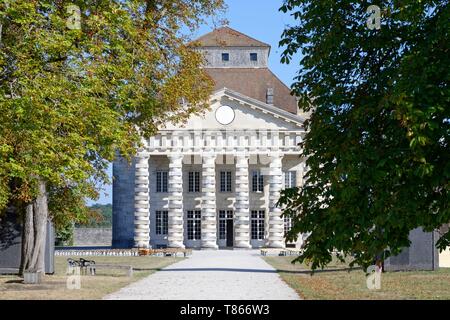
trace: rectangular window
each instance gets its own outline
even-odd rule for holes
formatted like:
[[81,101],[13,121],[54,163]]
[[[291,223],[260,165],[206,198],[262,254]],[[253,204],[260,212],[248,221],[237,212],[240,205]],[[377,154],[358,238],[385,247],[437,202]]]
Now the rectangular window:
[[285,171],[284,174],[284,187],[287,188],[292,188],[296,187],[296,171]]
[[291,230],[292,226],[292,218],[290,217],[284,217],[284,231],[285,235]]
[[159,193],[167,193],[168,191],[168,171],[157,171],[156,174],[156,192]]
[[220,191],[223,192],[232,192],[232,182],[231,184],[232,172],[230,171],[221,171],[220,174]]
[[227,225],[227,220],[229,219],[233,219],[233,211],[231,210],[219,210],[219,239],[222,240],[226,240],[227,238],[227,231],[226,233]]
[[188,210],[187,213],[187,232],[188,240],[201,240],[201,211],[199,210]]
[[168,233],[168,211],[156,211],[156,234],[159,235],[167,235]]
[[200,172],[189,172],[188,175],[188,191],[191,192],[200,192]]
[[222,53],[222,61],[226,62],[229,61],[229,53]]
[[251,213],[251,239],[254,240],[264,240],[265,222],[265,210],[252,210]]
[[264,178],[260,171],[258,170],[256,170],[252,172],[252,191],[255,192],[263,192],[264,188]]
[[258,56],[257,53],[250,53],[250,60],[252,61],[256,61],[258,60]]

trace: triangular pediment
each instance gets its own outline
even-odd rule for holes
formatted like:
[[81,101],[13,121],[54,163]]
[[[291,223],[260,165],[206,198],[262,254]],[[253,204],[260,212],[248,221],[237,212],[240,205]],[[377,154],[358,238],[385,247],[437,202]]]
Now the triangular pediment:
[[[183,129],[210,129],[215,130],[219,129],[223,130],[230,129],[234,130],[241,129],[257,129],[280,130],[302,130],[304,119],[300,116],[292,114],[277,107],[263,103],[255,99],[251,98],[229,89],[223,88],[213,93],[210,99],[211,108],[202,115],[197,115],[193,116],[181,127],[168,124],[164,130]],[[223,124],[218,121],[217,116],[218,110],[225,106],[230,108],[234,111],[234,116],[231,122],[227,124]]]

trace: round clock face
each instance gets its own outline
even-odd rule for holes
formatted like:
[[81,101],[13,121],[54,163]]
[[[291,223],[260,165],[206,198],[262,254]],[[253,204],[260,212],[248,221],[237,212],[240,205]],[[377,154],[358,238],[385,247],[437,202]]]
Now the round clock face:
[[235,113],[233,109],[231,107],[227,106],[220,106],[216,111],[215,115],[218,122],[223,125],[227,125],[233,122],[233,121],[235,117]]

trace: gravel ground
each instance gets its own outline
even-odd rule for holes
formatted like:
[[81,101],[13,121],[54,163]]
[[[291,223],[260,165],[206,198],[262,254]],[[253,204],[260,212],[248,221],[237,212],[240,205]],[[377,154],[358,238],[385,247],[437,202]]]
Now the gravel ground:
[[194,251],[192,256],[180,262],[171,265],[155,273],[103,298],[110,300],[209,300],[291,300],[300,299],[296,292],[285,283],[281,279],[273,267],[266,263],[259,255],[259,250],[220,250],[216,251]]

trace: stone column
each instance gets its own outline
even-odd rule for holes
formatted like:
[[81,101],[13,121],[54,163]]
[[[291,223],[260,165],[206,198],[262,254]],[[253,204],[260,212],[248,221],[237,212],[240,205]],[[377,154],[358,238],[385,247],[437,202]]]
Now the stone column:
[[250,241],[250,222],[249,199],[249,175],[248,156],[242,155],[236,155],[236,180],[235,187],[236,191],[235,214],[235,241],[234,246],[238,248],[251,248]]
[[201,244],[202,248],[213,249],[218,249],[217,240],[217,233],[216,200],[215,194],[216,190],[215,155],[213,154],[210,154],[203,156],[202,181],[202,214],[201,237]]
[[183,179],[182,174],[183,154],[172,154],[168,156],[170,161],[169,165],[168,182],[169,204],[168,231],[168,246],[172,248],[184,248],[184,231],[183,224],[184,220],[183,207]]
[[134,246],[140,248],[149,248],[150,244],[150,228],[149,211],[150,207],[149,196],[149,154],[144,150],[140,150],[135,158],[136,162],[135,167],[135,176],[134,217]]
[[280,193],[283,187],[282,166],[282,155],[278,154],[271,155],[271,161],[269,167],[269,235],[267,243],[268,247],[277,248],[285,248],[284,233],[284,220],[281,216],[282,212],[281,208],[277,207],[276,204],[280,197]]

